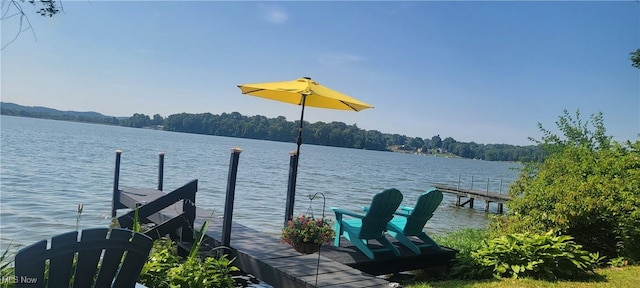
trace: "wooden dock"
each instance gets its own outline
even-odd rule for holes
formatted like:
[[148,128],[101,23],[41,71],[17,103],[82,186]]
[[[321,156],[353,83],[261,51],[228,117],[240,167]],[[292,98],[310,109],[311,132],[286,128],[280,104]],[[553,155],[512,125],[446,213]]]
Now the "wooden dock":
[[[510,200],[510,196],[500,193],[478,190],[465,189],[461,188],[438,184],[434,186],[439,191],[456,195],[456,206],[463,207],[468,204],[470,209],[474,207],[474,199],[485,200],[485,211],[489,213],[490,203],[497,203],[497,209],[498,213],[503,213],[504,209],[504,203]],[[469,198],[462,203],[463,197]]]
[[[122,151],[116,149],[116,159],[111,217],[116,217],[120,226],[131,229],[133,225],[133,220],[136,213],[140,222],[152,226],[144,233],[154,239],[169,235],[184,250],[189,250],[193,242],[194,229],[200,229],[205,222],[210,221],[201,250],[215,257],[223,253],[230,255],[234,265],[245,272],[276,288],[319,287],[389,287],[389,281],[373,276],[413,270],[439,267],[448,268],[455,257],[456,251],[445,247],[435,247],[423,248],[420,255],[415,254],[390,237],[391,242],[399,247],[401,253],[399,257],[392,254],[377,254],[375,260],[371,260],[347,241],[341,241],[341,247],[323,244],[319,253],[308,255],[303,255],[287,245],[280,243],[280,239],[272,235],[265,234],[232,221],[237,167],[241,149],[235,147],[231,152],[231,156],[226,197],[219,200],[226,202],[222,218],[211,218],[212,212],[196,206],[196,193],[198,189],[198,181],[194,180],[169,193],[163,192],[163,177],[164,153],[159,153],[158,189],[149,189],[119,188],[120,162]],[[123,215],[117,216],[117,209],[130,209]],[[370,241],[370,245],[378,245],[374,241]]]
[[[265,234],[237,223],[232,223],[230,245],[228,252],[231,257],[236,258],[233,264],[245,272],[253,275],[265,283],[277,288],[301,287],[389,287],[389,281],[373,276],[425,268],[440,267],[447,267],[455,256],[455,250],[446,248],[438,249],[425,249],[421,255],[416,255],[398,243],[394,243],[401,249],[401,256],[381,255],[374,260],[368,258],[347,241],[342,241],[341,248],[327,244],[323,245],[319,254],[304,255],[285,244],[281,244],[279,238]],[[167,198],[168,193],[153,189],[138,189],[125,188],[118,190],[120,207],[132,208],[138,206],[140,214],[148,213],[145,205],[163,197]],[[194,228],[200,227],[206,220],[210,221],[205,244],[211,248],[220,247],[222,242],[223,218],[208,219],[212,212],[195,206]],[[161,226],[185,215],[182,209],[192,204],[179,201],[146,218]],[[189,223],[188,219],[179,223]],[[119,217],[127,217],[130,213]]]

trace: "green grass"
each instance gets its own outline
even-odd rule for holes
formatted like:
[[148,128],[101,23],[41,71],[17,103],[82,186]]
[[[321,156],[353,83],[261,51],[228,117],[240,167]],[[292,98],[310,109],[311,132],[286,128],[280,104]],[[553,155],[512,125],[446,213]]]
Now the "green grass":
[[530,288],[548,287],[561,288],[584,288],[609,287],[613,288],[624,287],[638,287],[640,280],[640,266],[628,266],[620,268],[616,268],[596,269],[598,275],[588,281],[561,281],[553,282],[541,280],[523,279],[509,279],[493,280],[471,281],[454,280],[425,283],[420,283],[408,284],[403,287],[410,288],[451,288],[455,287],[472,288],[505,288],[509,287]]

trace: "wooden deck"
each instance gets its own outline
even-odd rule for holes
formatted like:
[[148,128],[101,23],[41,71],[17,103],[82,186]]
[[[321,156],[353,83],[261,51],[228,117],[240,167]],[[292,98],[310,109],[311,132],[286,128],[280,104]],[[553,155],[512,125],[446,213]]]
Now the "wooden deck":
[[[485,211],[489,212],[489,203],[498,203],[498,213],[503,213],[503,204],[510,200],[510,196],[500,193],[478,190],[472,190],[443,185],[435,185],[435,188],[440,191],[446,193],[455,194],[457,198],[456,202],[456,206],[464,206],[468,203],[470,208],[473,208],[474,204],[474,199],[479,199],[485,201]],[[468,198],[466,202],[461,202],[462,197]]]
[[[265,234],[237,223],[232,224],[229,254],[237,259],[232,263],[240,269],[277,288],[300,287],[389,287],[390,282],[372,275],[379,275],[424,268],[448,266],[455,255],[455,251],[447,248],[426,250],[420,255],[416,255],[397,243],[403,254],[399,257],[392,255],[380,255],[375,261],[368,258],[347,241],[342,241],[341,248],[330,245],[323,245],[319,254],[303,255],[297,252],[287,245],[281,244],[279,238]],[[136,203],[148,203],[168,193],[153,189],[135,189],[126,188],[119,190],[119,200],[122,205],[130,208],[135,207]],[[220,248],[223,228],[223,220],[219,218],[210,219],[207,235],[206,245]],[[155,223],[165,222],[180,214],[184,205],[179,202],[149,217]],[[196,207],[195,227],[200,227],[212,213]]]

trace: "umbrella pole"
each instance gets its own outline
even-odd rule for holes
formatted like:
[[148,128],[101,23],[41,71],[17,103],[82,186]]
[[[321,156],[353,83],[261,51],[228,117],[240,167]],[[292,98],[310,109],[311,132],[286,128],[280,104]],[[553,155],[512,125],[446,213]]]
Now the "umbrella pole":
[[300,151],[300,147],[302,143],[302,134],[304,113],[306,98],[307,95],[302,94],[302,102],[301,104],[302,108],[299,128],[297,140],[297,149],[295,153],[290,155],[290,165],[288,186],[287,193],[286,203],[285,214],[284,226],[287,226],[288,221],[293,218],[295,198],[295,194],[297,178],[297,173],[298,163]]
[[[302,143],[303,120],[304,116],[305,104],[307,95],[302,94],[302,101],[301,106],[302,106],[300,122],[297,141],[297,150],[296,154],[299,155],[300,153],[300,147]],[[296,161],[296,165],[297,167],[297,163]]]

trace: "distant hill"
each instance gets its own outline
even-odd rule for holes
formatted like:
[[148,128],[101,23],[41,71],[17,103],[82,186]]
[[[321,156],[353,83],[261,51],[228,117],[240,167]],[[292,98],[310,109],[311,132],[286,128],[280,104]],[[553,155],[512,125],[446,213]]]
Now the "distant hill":
[[47,114],[53,116],[66,116],[88,118],[110,118],[114,116],[107,116],[97,112],[90,111],[86,112],[70,111],[62,111],[50,108],[38,106],[24,106],[13,103],[4,102],[0,102],[0,108],[3,110],[18,112],[25,112],[29,114]]

